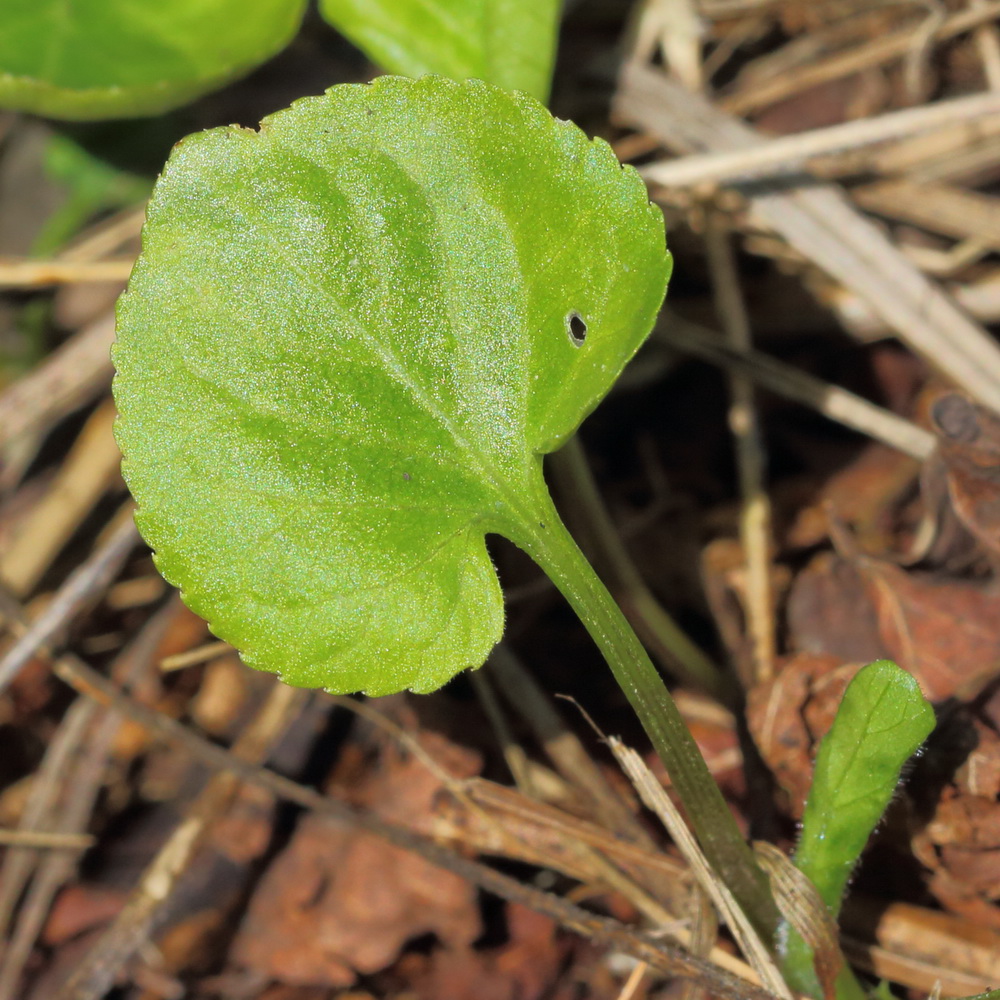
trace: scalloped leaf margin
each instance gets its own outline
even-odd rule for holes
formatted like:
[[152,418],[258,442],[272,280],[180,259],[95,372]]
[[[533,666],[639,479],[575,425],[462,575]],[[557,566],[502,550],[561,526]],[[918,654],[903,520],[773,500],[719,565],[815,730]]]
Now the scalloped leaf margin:
[[115,388],[124,473],[140,507],[139,523],[161,570],[219,636],[235,644],[249,665],[278,672],[290,683],[339,691],[432,691],[462,669],[480,666],[503,631],[503,601],[484,535],[497,532],[528,548],[551,514],[540,457],[566,440],[603,396],[652,328],[671,271],[661,219],[636,172],[619,165],[608,145],[553,117],[537,101],[478,82],[380,77],[371,85],[342,85],[267,118],[258,132],[228,127],[191,136],[176,147],[151,200],[141,255],[119,306]]

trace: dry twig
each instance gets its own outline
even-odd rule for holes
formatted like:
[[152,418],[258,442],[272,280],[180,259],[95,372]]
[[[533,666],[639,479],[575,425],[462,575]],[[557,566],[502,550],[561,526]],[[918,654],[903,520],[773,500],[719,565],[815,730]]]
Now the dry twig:
[[52,561],[96,503],[119,477],[121,457],[112,433],[116,410],[109,399],[89,417],[51,484],[18,526],[13,542],[0,556],[0,579],[19,597],[33,590]]
[[617,761],[649,809],[657,815],[688,862],[703,891],[709,896],[739,942],[742,950],[767,988],[786,1000],[792,1000],[792,995],[768,949],[745,916],[723,880],[712,870],[677,808],[637,753],[613,737],[609,743]]
[[[122,910],[79,964],[57,994],[55,1000],[99,1000],[111,986],[120,970],[152,936],[174,890],[215,821],[223,815],[239,786],[239,778],[228,770],[213,776],[194,802],[183,822],[177,827],[149,865]],[[302,708],[308,693],[275,681],[264,704],[237,740],[231,752],[232,756],[252,765],[263,762]]]
[[0,449],[22,435],[43,432],[64,415],[94,398],[110,384],[112,372],[110,349],[114,339],[114,314],[110,312],[73,335],[68,342],[52,353],[35,369],[15,382],[0,395]]
[[[772,520],[770,503],[765,484],[765,452],[756,412],[752,381],[736,373],[730,373],[729,425],[735,440],[741,505],[740,534],[747,572],[746,595],[747,626],[750,639],[752,676],[745,678],[747,686],[768,681],[773,676],[776,648],[773,593],[771,579]],[[730,245],[730,234],[717,213],[709,213],[706,223],[705,242],[717,313],[726,334],[727,343],[734,351],[744,353],[751,348],[750,330],[734,254]]]
[[934,435],[919,426],[840,387],[832,385],[758,351],[737,351],[725,343],[719,335],[678,316],[671,316],[658,332],[663,341],[680,350],[750,378],[763,388],[813,409],[831,420],[890,446],[921,461],[929,457],[936,445]]
[[1000,2],[993,1],[955,13],[938,23],[928,35],[925,22],[875,39],[866,45],[835,54],[798,69],[796,73],[783,74],[765,82],[747,87],[720,99],[719,107],[735,115],[746,115],[806,89],[844,77],[868,68],[906,57],[919,46],[956,37],[1000,17]]
[[[90,699],[78,698],[60,727],[32,793],[19,832],[29,834],[51,829],[62,835],[79,837],[89,822],[105,780],[107,762],[123,720],[117,713],[109,712]],[[1,938],[15,901],[31,878],[0,972],[0,999],[15,1000],[24,969],[58,892],[76,874],[80,851],[42,858],[32,874],[37,857],[33,851],[9,851],[2,870],[2,909]],[[135,687],[152,667],[154,651],[177,615],[179,601],[175,600],[155,614],[116,658],[110,669],[112,677],[126,688]],[[12,616],[17,627],[23,626],[22,616],[16,609]]]
[[71,574],[44,611],[0,661],[0,692],[7,688],[24,665],[42,649],[50,644],[67,624],[105,590],[120,570],[125,560],[140,538],[134,524],[132,503],[128,502],[121,509],[113,522],[108,536],[84,563]]
[[631,929],[616,921],[595,915],[558,896],[527,886],[489,867],[448,850],[407,829],[399,827],[239,758],[205,739],[174,720],[125,697],[116,686],[74,656],[63,656],[53,663],[56,674],[77,691],[125,714],[131,721],[144,726],[181,747],[212,768],[226,770],[241,779],[333,820],[362,828],[403,849],[416,852],[425,859],[467,879],[502,898],[531,907],[601,945],[619,950],[645,961],[662,973],[690,978],[733,1000],[776,1000],[771,993],[677,947]]
[[[830,184],[804,190],[763,194],[750,198],[750,217],[762,227],[779,233],[796,251],[857,295],[892,331],[983,404],[1000,411],[1000,346],[940,289],[917,270],[872,223],[855,210],[841,190]],[[656,135],[666,145],[683,152],[746,147],[760,141],[752,129],[716,108],[696,94],[682,90],[657,71],[633,64],[625,68],[615,106],[622,118]]]
[[958,122],[967,121],[970,125],[983,119],[1000,117],[1000,93],[989,92],[892,112],[882,115],[772,139],[757,146],[720,152],[688,155],[679,159],[657,162],[641,167],[640,172],[648,182],[670,187],[679,187],[716,183],[722,184],[777,177],[805,170],[810,159],[874,144],[881,144],[919,133],[955,127]]
[[134,263],[133,258],[92,261],[48,260],[23,260],[0,257],[0,288],[15,289],[34,289],[53,285],[104,282],[120,283],[127,279]]

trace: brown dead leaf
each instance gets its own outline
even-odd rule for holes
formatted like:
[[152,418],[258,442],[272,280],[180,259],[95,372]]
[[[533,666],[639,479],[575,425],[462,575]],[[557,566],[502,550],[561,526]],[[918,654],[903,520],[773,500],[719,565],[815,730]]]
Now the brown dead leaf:
[[41,936],[42,942],[49,946],[58,946],[110,921],[118,914],[126,900],[126,893],[118,889],[82,882],[67,887],[57,897],[50,912]]
[[190,714],[201,729],[212,736],[232,738],[238,722],[247,710],[247,702],[250,696],[247,670],[234,652],[208,662],[204,668],[201,686],[190,704]]
[[[300,987],[278,984],[269,987],[260,995],[259,1000],[329,1000],[329,991],[323,987]],[[376,1000],[373,996],[365,992],[344,992],[338,994],[338,1000]]]
[[[353,983],[356,973],[372,974],[392,964],[408,940],[432,933],[446,949],[467,949],[482,931],[476,891],[469,883],[367,833],[334,825],[315,817],[305,817],[289,844],[262,879],[234,945],[233,955],[240,965],[283,982],[341,987]],[[433,825],[434,802],[444,788],[441,778],[383,734],[366,723],[358,727],[362,735],[346,747],[337,769],[337,786],[350,779],[349,799],[392,821],[425,832]],[[477,774],[480,764],[478,754],[452,743],[440,734],[424,731],[414,734],[419,744],[447,773],[460,778]],[[415,720],[402,699],[385,699],[379,706],[390,711],[412,734]]]
[[416,1000],[540,1000],[553,995],[553,989],[571,945],[567,938],[560,938],[552,920],[518,904],[511,904],[507,909],[508,940],[500,947],[478,950],[469,948],[437,950],[413,975],[408,990]]
[[888,654],[917,679],[925,696],[933,702],[952,697],[972,697],[1000,672],[1000,593],[994,586],[922,573],[906,571],[890,563],[862,556],[856,563],[875,608],[882,641]]
[[846,662],[868,662],[886,656],[885,649],[879,634],[878,620],[859,573],[849,562],[832,551],[818,554],[795,579],[790,592],[786,611],[790,646],[800,652],[818,655],[829,655]]
[[816,128],[838,124],[850,118],[868,116],[884,110],[889,95],[883,77],[876,72],[856,74],[816,86],[774,104],[756,118],[758,128],[769,133],[784,135],[801,131],[803,127]]
[[984,850],[947,846],[941,849],[941,857],[943,866],[956,881],[971,889],[978,895],[992,901],[1000,898],[1000,849]]
[[950,393],[935,400],[930,409],[931,425],[939,440],[939,451],[946,470],[949,494],[954,511],[967,529],[994,555],[1000,555],[1000,418],[956,393]]
[[958,793],[944,796],[927,830],[927,834],[942,848],[955,847],[962,851],[980,849],[991,850],[1000,848],[1000,811],[993,800],[982,797]]
[[938,978],[943,980],[943,995],[963,995],[968,985],[949,982],[966,977],[977,977],[985,990],[1000,980],[1000,933],[979,921],[972,921],[934,909],[903,903],[890,903],[852,892],[846,897],[841,918],[846,931],[852,938],[873,943],[888,955],[897,955],[922,964],[930,970],[940,970]]
[[912,458],[884,445],[873,443],[862,450],[856,458],[822,483],[822,488],[804,502],[800,501],[790,513],[790,524],[785,534],[785,544],[798,548],[806,548],[822,543],[827,539],[829,528],[829,509],[835,510],[837,518],[850,525],[863,547],[872,551],[884,550],[892,544],[895,527],[892,516],[912,487],[919,471],[919,464]]
[[778,783],[789,795],[791,812],[800,819],[811,783],[815,747],[829,729],[846,686],[861,667],[858,663],[842,663],[837,657],[802,653],[784,662],[772,680],[756,686],[748,693],[747,720],[750,732],[764,760],[772,771]]
[[[720,635],[736,666],[739,675],[746,678],[753,677],[752,643],[746,632],[747,583],[746,572],[746,557],[740,541],[730,538],[718,538],[706,545],[701,554],[701,572],[705,594]],[[790,580],[790,574],[786,566],[772,562],[770,589],[778,602],[787,590]]]
[[929,887],[946,908],[985,921],[1000,929],[1000,908],[990,905],[1000,898],[1000,735],[986,719],[972,716],[966,721],[973,734],[973,745],[942,792],[929,821],[913,838],[914,852],[933,873]]

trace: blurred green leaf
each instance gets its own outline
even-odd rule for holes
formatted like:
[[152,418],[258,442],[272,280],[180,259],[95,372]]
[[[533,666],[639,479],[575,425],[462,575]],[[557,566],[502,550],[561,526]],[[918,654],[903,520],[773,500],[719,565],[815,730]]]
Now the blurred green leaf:
[[32,246],[32,253],[38,256],[48,256],[56,252],[98,213],[136,205],[148,198],[153,183],[152,179],[119,169],[94,156],[68,136],[56,134],[48,139],[44,164],[46,174],[66,189],[66,200],[49,215]]
[[156,114],[182,104],[248,72],[284,48],[299,28],[306,0],[132,0],[5,0],[0,38],[0,106],[74,121]]
[[459,79],[478,78],[511,90],[520,90],[547,101],[554,61],[561,0],[320,0],[320,10],[325,19],[387,72],[416,76],[432,73]]

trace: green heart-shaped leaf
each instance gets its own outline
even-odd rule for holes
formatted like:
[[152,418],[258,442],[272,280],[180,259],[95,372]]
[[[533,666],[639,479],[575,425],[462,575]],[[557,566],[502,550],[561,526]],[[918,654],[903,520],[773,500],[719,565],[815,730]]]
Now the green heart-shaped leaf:
[[434,690],[462,668],[480,665],[501,635],[504,606],[483,536],[498,532],[529,548],[551,515],[539,457],[564,442],[611,385],[651,328],[670,274],[661,218],[635,171],[620,167],[608,145],[553,117],[535,100],[476,82],[382,77],[370,85],[342,85],[264,120],[258,132],[229,127],[191,136],[176,147],[150,203],[143,250],[120,306],[115,387],[126,478],[139,503],[141,528],[165,574],[220,636],[236,644],[251,665],[277,671],[290,683],[347,691]]
[[285,47],[296,32],[304,12],[304,0],[43,0],[5,0],[0,38],[0,106],[67,119],[82,120],[150,115],[176,107],[249,71]]
[[320,10],[325,19],[388,72],[416,76],[432,73],[459,79],[477,78],[513,90],[521,90],[544,101],[548,95],[556,45],[561,0],[320,0]]

